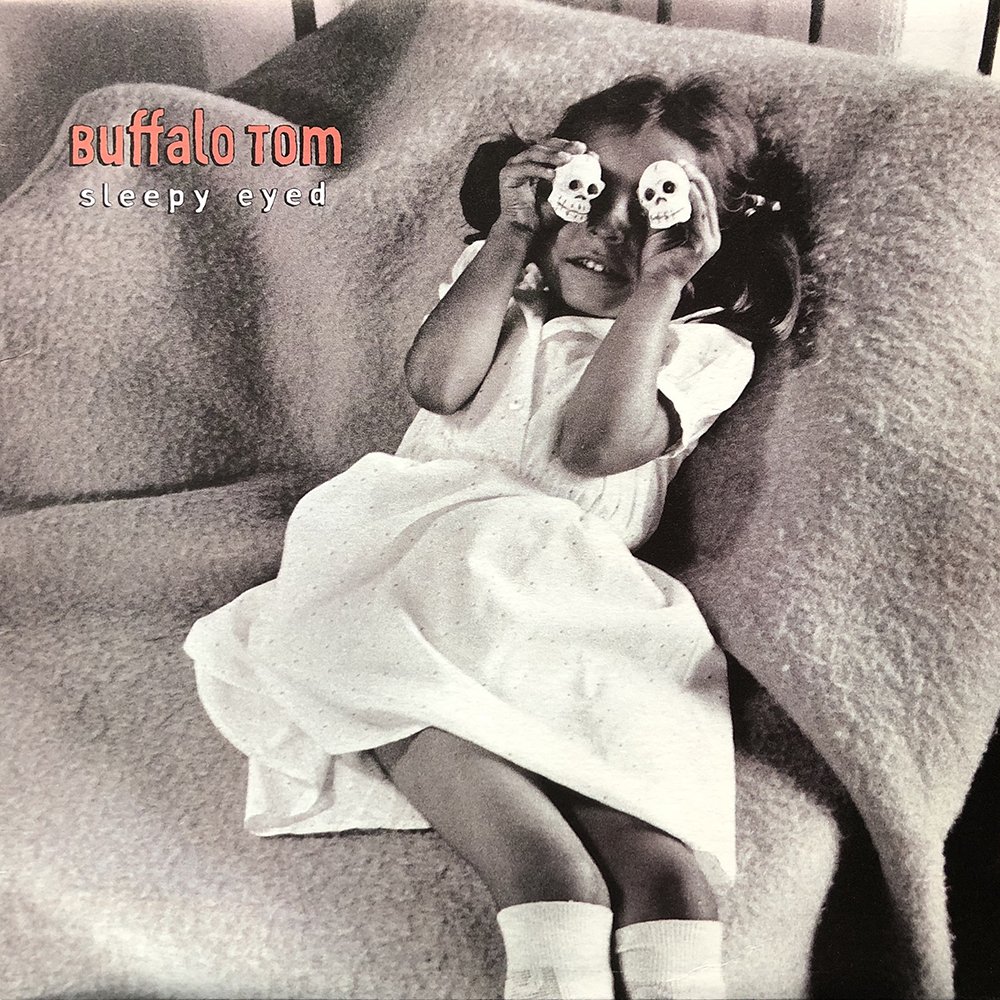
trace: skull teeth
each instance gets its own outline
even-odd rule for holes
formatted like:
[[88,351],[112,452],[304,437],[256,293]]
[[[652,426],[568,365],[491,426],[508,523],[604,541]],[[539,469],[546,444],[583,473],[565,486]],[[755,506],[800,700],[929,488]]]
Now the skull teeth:
[[565,221],[578,224],[587,220],[590,206],[588,200],[557,198],[550,201],[556,211],[557,215]]
[[675,224],[679,224],[679,220],[672,216],[650,216],[650,227],[654,229],[661,229],[672,228]]

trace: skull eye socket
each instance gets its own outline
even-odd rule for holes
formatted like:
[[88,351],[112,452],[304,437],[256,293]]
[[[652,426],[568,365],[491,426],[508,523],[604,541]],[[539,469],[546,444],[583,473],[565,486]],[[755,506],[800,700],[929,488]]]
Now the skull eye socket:
[[662,189],[663,193],[668,195],[673,194],[676,190],[676,186],[674,182],[670,181],[665,181],[662,185]]
[[587,188],[587,194],[592,197],[596,196],[598,192],[598,188],[596,184],[590,184]]
[[646,201],[654,199],[655,192],[653,188],[649,187],[645,189],[643,197]]
[[570,180],[568,186],[570,190],[578,190],[581,186],[582,182],[578,179],[574,179]]

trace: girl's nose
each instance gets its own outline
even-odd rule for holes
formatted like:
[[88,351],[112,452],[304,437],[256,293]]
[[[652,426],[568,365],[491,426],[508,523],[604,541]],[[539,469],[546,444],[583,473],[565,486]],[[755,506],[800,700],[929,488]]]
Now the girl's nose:
[[604,217],[592,223],[588,227],[593,234],[609,244],[620,244],[625,242],[625,232],[623,228],[607,216]]
[[600,197],[592,206],[588,223],[589,230],[596,236],[611,244],[620,244],[626,241],[631,223],[628,199],[623,197],[608,198]]
[[628,223],[627,217],[609,211],[598,214],[596,218],[590,221],[588,227],[593,235],[597,236],[607,243],[617,245],[625,242],[627,237]]

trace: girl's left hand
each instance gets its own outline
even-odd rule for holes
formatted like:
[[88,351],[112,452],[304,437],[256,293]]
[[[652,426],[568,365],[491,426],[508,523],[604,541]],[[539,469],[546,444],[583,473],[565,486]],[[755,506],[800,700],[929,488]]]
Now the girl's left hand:
[[710,182],[699,168],[687,161],[678,161],[691,180],[690,197],[692,213],[685,242],[679,245],[673,242],[676,237],[671,230],[650,230],[641,255],[641,277],[673,277],[684,286],[718,250],[721,245],[721,236],[716,198]]

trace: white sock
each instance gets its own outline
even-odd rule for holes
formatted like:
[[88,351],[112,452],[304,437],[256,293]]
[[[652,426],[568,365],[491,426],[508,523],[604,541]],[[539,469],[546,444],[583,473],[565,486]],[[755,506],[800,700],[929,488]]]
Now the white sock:
[[572,901],[542,901],[515,905],[500,910],[497,917],[506,950],[507,966],[503,1000],[613,1000],[614,991],[610,960],[612,913],[606,906]]
[[629,1000],[718,1000],[725,997],[726,991],[722,968],[722,925],[719,921],[697,920],[658,920],[629,925],[618,929],[615,934],[615,949],[619,959],[621,973]]

